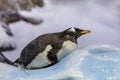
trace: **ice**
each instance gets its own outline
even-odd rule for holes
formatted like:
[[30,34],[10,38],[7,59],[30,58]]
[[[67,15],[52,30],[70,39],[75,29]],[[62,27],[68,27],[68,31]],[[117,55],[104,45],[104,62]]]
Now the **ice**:
[[14,67],[6,64],[0,63],[0,80],[35,80],[120,80],[120,57],[120,49],[116,47],[109,45],[92,45],[88,46],[78,49],[66,57],[58,63],[55,65],[47,68],[35,70],[27,70],[19,68]]

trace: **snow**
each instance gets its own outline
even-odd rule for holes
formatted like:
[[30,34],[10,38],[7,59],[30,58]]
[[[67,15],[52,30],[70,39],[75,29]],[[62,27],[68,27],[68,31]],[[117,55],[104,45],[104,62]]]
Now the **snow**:
[[91,45],[81,48],[78,49],[66,57],[58,63],[55,65],[47,68],[35,70],[27,70],[19,68],[14,67],[6,64],[0,63],[0,80],[35,80],[119,80],[120,78],[120,57],[120,48],[115,47],[110,45]]

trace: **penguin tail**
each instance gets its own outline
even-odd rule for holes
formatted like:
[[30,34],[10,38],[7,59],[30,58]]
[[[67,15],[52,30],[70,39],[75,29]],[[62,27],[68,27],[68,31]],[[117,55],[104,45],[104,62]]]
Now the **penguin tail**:
[[0,62],[8,64],[13,65],[13,62],[11,61],[0,52]]
[[0,52],[0,62],[3,63],[7,64],[17,67],[21,66],[19,67],[25,68],[23,65],[19,64],[18,60],[19,62],[19,59],[18,59],[14,62],[11,61]]
[[24,65],[21,63],[20,64],[19,57],[14,63],[13,61],[13,65],[17,67],[22,67],[20,68],[26,69]]
[[19,64],[19,58],[12,63],[14,64],[12,65],[19,66],[20,62]]

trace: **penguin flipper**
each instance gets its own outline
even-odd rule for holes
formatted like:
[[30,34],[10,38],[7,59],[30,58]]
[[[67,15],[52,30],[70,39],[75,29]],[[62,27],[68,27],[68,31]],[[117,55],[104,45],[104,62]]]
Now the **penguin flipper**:
[[57,51],[58,53],[59,49],[51,49],[48,53],[47,58],[48,56],[49,61],[51,62],[49,66],[51,66],[57,63],[58,62],[57,55]]

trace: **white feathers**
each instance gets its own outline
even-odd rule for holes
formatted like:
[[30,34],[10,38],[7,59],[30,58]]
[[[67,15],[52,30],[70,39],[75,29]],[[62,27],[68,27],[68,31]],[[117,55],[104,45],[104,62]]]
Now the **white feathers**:
[[73,27],[69,29],[69,31],[76,32],[76,31],[74,27]]
[[68,40],[69,41],[66,41],[64,42],[62,47],[60,51],[58,52],[57,56],[58,60],[60,60],[64,58],[66,56],[72,52],[76,50],[77,46],[77,44],[73,42]]
[[35,58],[36,59],[32,60],[33,61],[29,64],[27,66],[28,69],[33,68],[37,68],[47,66],[49,63],[49,59],[48,61],[47,54],[49,53],[46,53],[52,49],[52,46],[50,45],[48,45],[43,52],[39,53]]

